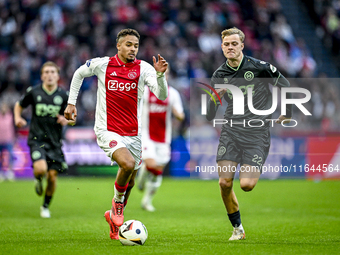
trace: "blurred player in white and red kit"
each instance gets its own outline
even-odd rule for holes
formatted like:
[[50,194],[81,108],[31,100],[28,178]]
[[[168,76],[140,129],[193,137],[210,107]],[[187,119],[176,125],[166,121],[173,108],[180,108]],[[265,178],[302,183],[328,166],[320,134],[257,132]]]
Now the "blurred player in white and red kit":
[[115,56],[111,57],[96,58],[89,60],[75,71],[71,84],[68,105],[65,111],[65,118],[72,119],[78,114],[75,106],[78,94],[84,78],[96,75],[98,80],[97,102],[94,128],[98,144],[112,161],[116,161],[119,167],[114,187],[114,196],[111,210],[106,211],[104,215],[110,226],[110,239],[118,239],[119,226],[123,224],[124,220],[123,211],[131,190],[134,185],[134,181],[137,171],[140,167],[142,162],[141,155],[142,151],[141,136],[141,112],[143,104],[143,97],[145,85],[161,100],[165,100],[168,95],[167,83],[164,74],[167,68],[168,64],[159,54],[157,62],[153,56],[153,67],[146,62],[135,58],[138,52],[140,35],[135,29],[123,29],[117,34],[116,45],[118,52]]
[[[138,175],[138,188],[144,192],[141,204],[142,208],[151,212],[155,211],[152,201],[155,194],[161,185],[162,181],[162,175],[164,167],[170,160],[171,147],[170,149],[172,126],[172,113],[178,120],[183,121],[185,116],[181,99],[179,92],[169,85],[168,96],[167,100],[160,100],[147,88],[144,94],[144,105],[142,113],[142,141],[143,153],[142,151],[143,164]],[[169,70],[169,66],[165,74],[168,81]]]

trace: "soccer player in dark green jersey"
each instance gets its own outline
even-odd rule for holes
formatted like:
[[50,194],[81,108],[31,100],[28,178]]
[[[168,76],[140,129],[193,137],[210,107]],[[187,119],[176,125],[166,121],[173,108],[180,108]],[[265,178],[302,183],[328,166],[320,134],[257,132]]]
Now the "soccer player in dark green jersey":
[[21,116],[22,110],[30,105],[32,106],[32,117],[30,125],[30,129],[28,139],[28,143],[33,164],[34,174],[36,181],[35,190],[40,197],[43,193],[43,188],[42,179],[47,173],[47,184],[43,204],[40,209],[40,216],[43,218],[50,218],[50,212],[48,208],[56,188],[57,174],[66,170],[67,167],[62,150],[62,126],[69,125],[74,125],[75,121],[66,120],[63,113],[67,105],[68,94],[58,86],[59,74],[59,67],[53,62],[49,61],[44,64],[41,69],[41,75],[42,85],[28,88],[26,92],[16,104],[14,108],[14,113],[15,125],[20,128],[26,126],[28,122]]
[[[211,80],[211,84],[214,88],[218,84],[230,84],[235,86],[242,91],[245,98],[244,110],[244,114],[238,115],[234,114],[233,97],[233,93],[229,90],[225,88],[215,89],[219,96],[224,98],[228,103],[224,119],[229,122],[223,124],[217,152],[217,157],[216,159],[219,171],[219,182],[222,198],[228,214],[231,223],[234,229],[233,233],[229,240],[238,240],[245,239],[245,232],[241,222],[238,202],[235,194],[233,190],[233,181],[237,166],[240,164],[240,186],[245,191],[251,191],[257,183],[260,176],[262,167],[268,155],[270,144],[270,136],[269,129],[274,121],[266,121],[271,118],[271,114],[261,115],[256,115],[251,112],[248,106],[247,99],[248,88],[252,89],[253,106],[257,110],[268,110],[272,104],[272,94],[269,88],[269,84],[279,87],[286,87],[290,86],[289,82],[275,67],[268,63],[245,55],[243,53],[245,35],[242,31],[236,28],[227,29],[222,32],[222,51],[227,60],[215,71]],[[207,105],[207,119],[211,120],[216,116],[217,107],[212,98]],[[291,117],[291,106],[288,105],[286,116],[281,115],[276,121],[276,123],[289,122]],[[214,100],[219,101],[217,95],[214,95]],[[250,119],[253,123],[248,125]]]

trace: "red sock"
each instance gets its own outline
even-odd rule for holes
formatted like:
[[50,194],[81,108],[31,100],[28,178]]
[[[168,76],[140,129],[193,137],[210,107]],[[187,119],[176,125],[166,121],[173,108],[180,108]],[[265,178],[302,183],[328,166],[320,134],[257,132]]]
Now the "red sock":
[[116,181],[115,184],[115,188],[116,188],[118,192],[123,193],[127,190],[128,184],[128,183],[124,186],[120,186],[119,183],[118,185]]
[[148,171],[157,176],[160,175],[162,175],[162,171],[152,168],[146,167]]

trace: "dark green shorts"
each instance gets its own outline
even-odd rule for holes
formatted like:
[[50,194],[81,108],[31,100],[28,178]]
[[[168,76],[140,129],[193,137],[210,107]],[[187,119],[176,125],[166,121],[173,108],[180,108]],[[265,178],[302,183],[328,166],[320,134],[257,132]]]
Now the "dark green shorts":
[[43,142],[37,142],[39,141],[29,144],[30,148],[30,153],[32,161],[33,162],[37,161],[42,159],[46,161],[48,166],[48,170],[52,169],[57,171],[61,173],[62,172],[66,171],[68,168],[64,158],[64,155],[61,149],[62,148],[58,148],[54,147],[47,143]]
[[265,162],[269,153],[270,143],[270,136],[269,131],[261,134],[257,134],[256,137],[248,134],[248,138],[245,134],[236,133],[232,132],[233,131],[222,130],[221,136],[219,142],[217,153],[216,161],[228,160],[236,162],[241,165],[245,164],[258,167],[261,171],[263,165]]

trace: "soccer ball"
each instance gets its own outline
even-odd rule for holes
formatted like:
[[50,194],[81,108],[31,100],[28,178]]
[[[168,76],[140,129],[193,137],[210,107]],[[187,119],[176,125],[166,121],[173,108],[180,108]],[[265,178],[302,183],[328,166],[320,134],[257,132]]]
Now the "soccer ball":
[[135,220],[129,220],[125,222],[124,222],[122,226],[120,227],[119,232],[119,239],[122,244],[125,245],[131,246],[136,245],[143,245],[148,237],[148,233],[146,228],[144,224],[139,221]]

